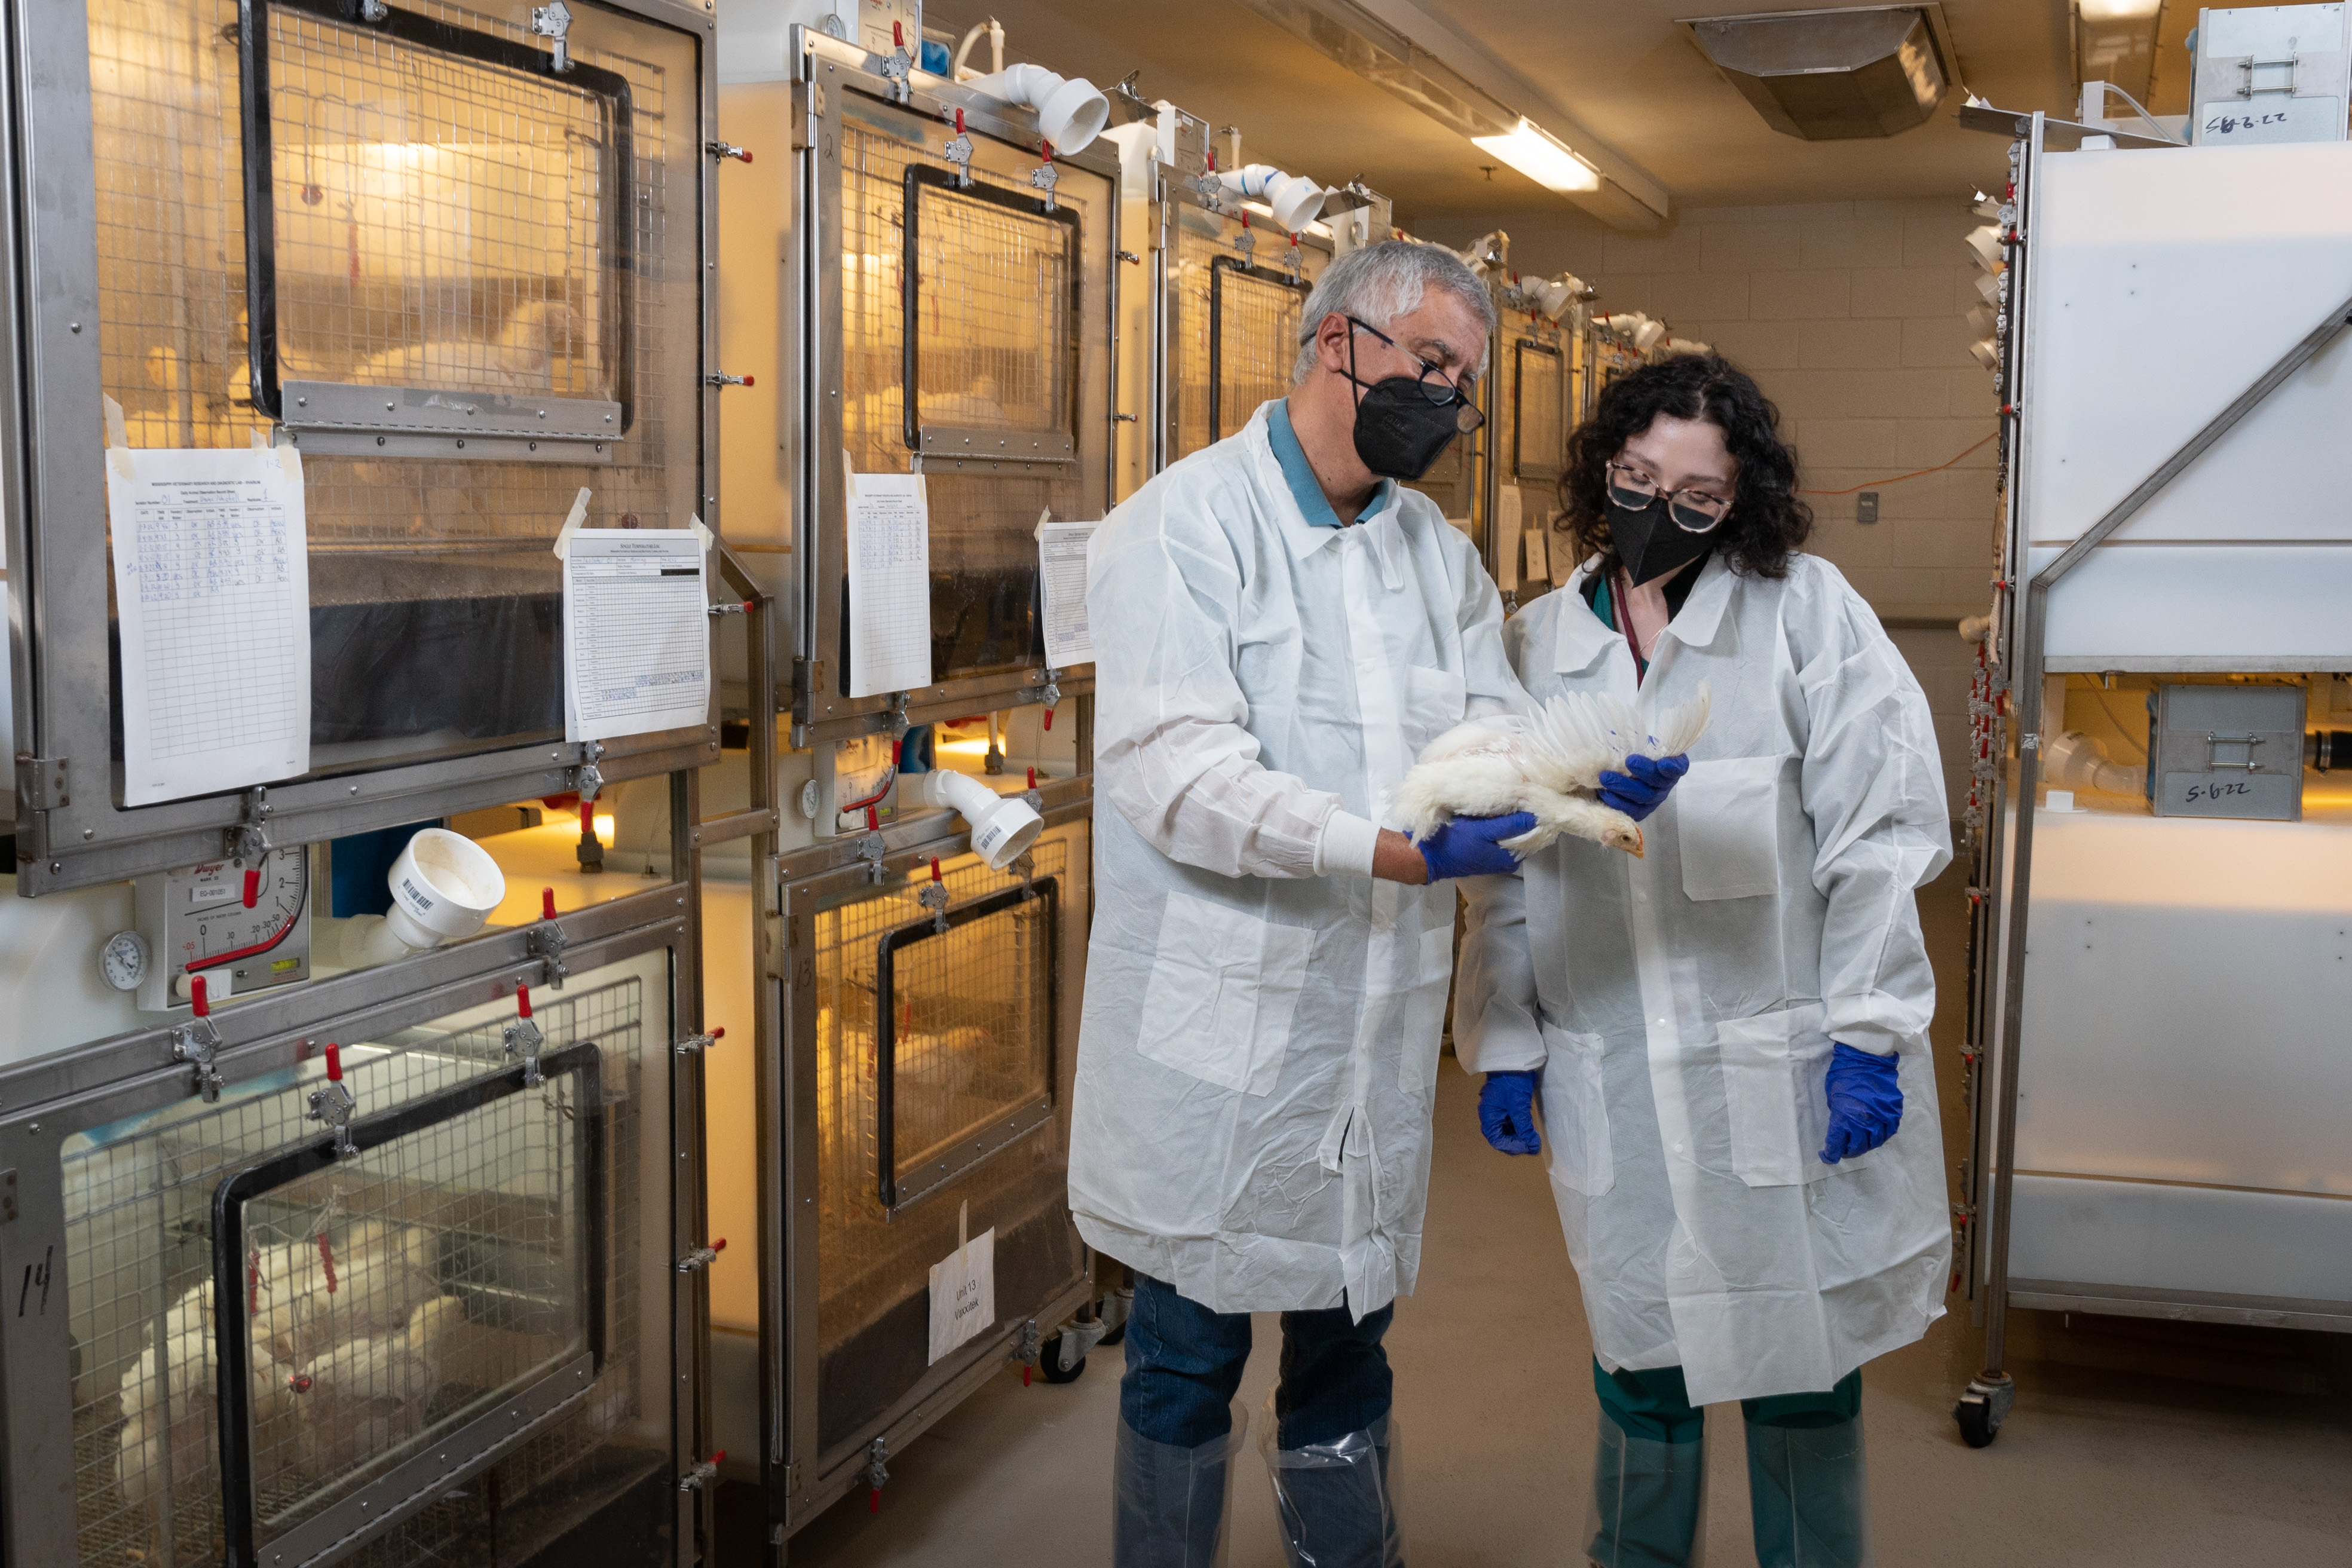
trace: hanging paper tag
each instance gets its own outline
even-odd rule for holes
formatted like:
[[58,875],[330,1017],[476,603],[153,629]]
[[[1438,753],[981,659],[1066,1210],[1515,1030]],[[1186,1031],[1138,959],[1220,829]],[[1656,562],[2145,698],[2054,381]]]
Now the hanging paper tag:
[[959,1211],[959,1247],[953,1255],[930,1268],[929,1347],[929,1364],[934,1364],[994,1324],[996,1318],[993,1269],[993,1229],[967,1241],[969,1205],[966,1202]]

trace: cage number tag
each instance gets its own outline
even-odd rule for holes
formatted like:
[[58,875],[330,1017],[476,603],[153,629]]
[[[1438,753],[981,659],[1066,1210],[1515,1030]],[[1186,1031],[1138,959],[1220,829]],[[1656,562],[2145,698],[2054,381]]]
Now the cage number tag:
[[993,1260],[994,1229],[968,1240],[969,1203],[960,1209],[958,1249],[929,1270],[930,1302],[929,1364],[934,1364],[989,1328],[996,1321]]

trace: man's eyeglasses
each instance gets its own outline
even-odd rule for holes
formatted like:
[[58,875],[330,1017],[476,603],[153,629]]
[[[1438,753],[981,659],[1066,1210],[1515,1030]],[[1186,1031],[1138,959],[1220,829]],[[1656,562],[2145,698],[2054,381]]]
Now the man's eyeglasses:
[[[1448,378],[1444,368],[1402,350],[1421,368],[1416,383],[1423,397],[1433,406],[1459,405],[1455,420],[1457,429],[1465,434],[1476,430],[1484,422],[1484,416],[1472,401],[1473,374],[1465,371],[1459,384]],[[1351,316],[1346,318],[1352,328],[1361,329],[1390,347],[1400,347],[1391,337]]]
[[1613,461],[1606,464],[1609,499],[1628,510],[1643,511],[1663,499],[1667,504],[1668,515],[1676,525],[1690,533],[1706,533],[1721,524],[1734,504],[1729,500],[1690,487],[1664,491],[1649,475],[1635,468]]

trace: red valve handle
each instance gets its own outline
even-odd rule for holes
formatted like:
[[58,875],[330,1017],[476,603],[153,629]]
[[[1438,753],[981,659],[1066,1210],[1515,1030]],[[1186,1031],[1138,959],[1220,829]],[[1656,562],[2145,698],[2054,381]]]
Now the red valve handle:
[[1043,718],[1043,730],[1049,732],[1052,727],[1055,710],[1054,707],[1048,707]]
[[195,975],[191,978],[191,997],[194,1016],[200,1018],[208,1017],[210,1012],[207,994],[208,985],[207,980],[203,975]]
[[1041,156],[1045,163],[1050,164],[1054,160],[1055,153],[1050,140],[1041,138]]
[[249,910],[257,907],[261,877],[259,868],[248,868],[244,874],[243,891],[243,906]]
[[327,1077],[330,1081],[340,1082],[343,1077],[339,1044],[328,1043],[324,1051]]
[[557,919],[555,890],[551,887],[542,888],[542,920],[552,921]]
[[520,1019],[530,1019],[532,1016],[529,992],[527,984],[519,984],[517,987],[518,1015]]
[[748,389],[755,385],[755,375],[747,374],[741,377],[740,384]]
[[724,1037],[726,1028],[722,1026],[713,1027],[709,1032],[711,1040],[715,1042]]

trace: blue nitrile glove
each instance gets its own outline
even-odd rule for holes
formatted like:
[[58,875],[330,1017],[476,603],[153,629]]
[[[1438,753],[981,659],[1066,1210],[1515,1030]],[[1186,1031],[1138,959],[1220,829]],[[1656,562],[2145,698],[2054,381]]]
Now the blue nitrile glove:
[[1662,804],[1676,782],[1688,771],[1689,760],[1684,753],[1659,760],[1633,754],[1626,759],[1626,773],[1601,772],[1598,797],[1601,805],[1618,811],[1638,822],[1647,817]]
[[1480,1091],[1478,1110],[1481,1130],[1490,1145],[1505,1154],[1529,1155],[1540,1153],[1541,1144],[1534,1119],[1533,1106],[1540,1075],[1539,1070],[1502,1070],[1487,1073]]
[[1426,863],[1429,882],[1462,876],[1507,874],[1518,869],[1518,857],[1500,847],[1498,841],[1532,832],[1538,825],[1533,814],[1523,811],[1491,817],[1455,817],[1439,826],[1416,845]]
[[1835,1164],[1846,1156],[1859,1154],[1880,1146],[1897,1131],[1903,1112],[1903,1096],[1898,1084],[1898,1066],[1895,1055],[1875,1055],[1836,1042],[1825,1083],[1830,1116],[1825,1145],[1818,1156],[1825,1163]]

